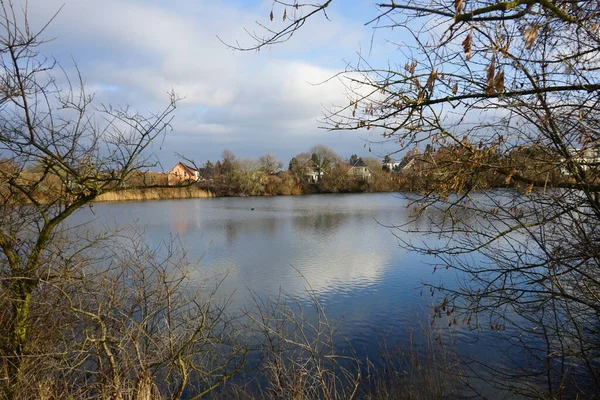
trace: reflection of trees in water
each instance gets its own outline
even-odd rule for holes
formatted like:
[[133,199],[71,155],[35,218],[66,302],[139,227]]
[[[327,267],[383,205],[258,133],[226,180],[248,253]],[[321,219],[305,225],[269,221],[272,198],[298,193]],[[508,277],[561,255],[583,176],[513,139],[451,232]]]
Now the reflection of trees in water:
[[280,226],[282,225],[280,219],[276,218],[269,218],[262,220],[265,232],[268,237],[274,237],[279,229]]
[[240,224],[236,221],[231,220],[227,220],[225,224],[225,233],[227,245],[232,245],[236,240],[238,236],[238,228]]
[[323,235],[330,235],[335,232],[349,220],[349,215],[340,213],[330,213],[326,214],[322,214],[306,216],[297,216],[293,218],[292,223],[294,228],[309,233]]
[[267,217],[263,218],[243,219],[237,219],[233,220],[229,219],[225,222],[224,230],[225,230],[226,241],[228,245],[232,245],[237,239],[240,234],[243,237],[251,237],[257,234],[270,238],[273,238],[281,228],[284,223],[280,218],[272,217]]
[[[347,224],[351,223],[357,226],[365,227],[377,224],[384,226],[399,226],[408,223],[412,226],[423,225],[423,220],[413,221],[410,217],[408,209],[403,208],[384,210],[379,209],[359,210],[350,210],[346,212],[339,212],[335,213],[328,210],[322,214],[300,215],[293,218],[293,227],[305,232],[316,234],[322,234],[331,235]],[[393,221],[392,225],[389,221]]]
[[352,213],[351,217],[352,217],[354,223],[357,224],[363,225],[364,224],[371,224],[377,214],[376,210],[372,212],[370,211],[366,211],[368,212],[362,212]]

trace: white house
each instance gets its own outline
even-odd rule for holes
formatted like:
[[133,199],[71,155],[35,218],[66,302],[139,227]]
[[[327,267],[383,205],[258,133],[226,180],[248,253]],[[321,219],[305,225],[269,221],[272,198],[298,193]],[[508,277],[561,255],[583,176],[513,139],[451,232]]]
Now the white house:
[[370,180],[372,173],[371,171],[363,161],[363,160],[359,158],[359,159],[352,164],[350,166],[350,173],[360,180]]
[[314,170],[311,170],[305,174],[306,177],[308,182],[311,183],[315,183],[321,181],[324,174],[324,172],[322,171],[318,172]]
[[392,162],[384,163],[384,166],[387,170],[392,171],[396,169],[402,163],[398,162],[394,162],[394,161]]
[[[596,147],[584,149],[570,149],[569,151],[571,158],[572,162],[579,164],[582,170],[585,171],[589,170],[591,168],[596,168],[600,167],[600,148]],[[567,160],[566,158],[561,158],[561,172],[566,175],[569,175],[569,172],[565,164]]]

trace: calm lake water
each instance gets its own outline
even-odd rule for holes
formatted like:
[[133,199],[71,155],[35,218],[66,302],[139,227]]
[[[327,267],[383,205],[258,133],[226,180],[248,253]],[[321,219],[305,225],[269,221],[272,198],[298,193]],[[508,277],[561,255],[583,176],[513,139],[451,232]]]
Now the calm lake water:
[[[392,194],[346,194],[285,197],[225,198],[142,202],[100,203],[75,215],[77,223],[92,219],[91,228],[101,230],[107,226],[122,229],[123,234],[131,234],[141,227],[150,243],[157,244],[177,236],[188,250],[190,259],[201,258],[191,275],[201,283],[209,276],[228,274],[219,290],[222,295],[232,295],[232,308],[242,308],[251,304],[250,290],[260,297],[276,296],[281,290],[309,304],[309,288],[313,291],[330,319],[336,321],[340,335],[346,338],[360,356],[376,354],[382,339],[401,345],[408,341],[408,331],[430,321],[429,308],[434,299],[422,287],[424,282],[435,283],[442,281],[449,287],[455,284],[458,276],[451,270],[439,270],[433,274],[434,258],[405,251],[398,244],[399,231],[388,227],[405,223],[409,217],[406,200]],[[489,338],[459,327],[451,332],[461,352],[484,358],[490,357]]]

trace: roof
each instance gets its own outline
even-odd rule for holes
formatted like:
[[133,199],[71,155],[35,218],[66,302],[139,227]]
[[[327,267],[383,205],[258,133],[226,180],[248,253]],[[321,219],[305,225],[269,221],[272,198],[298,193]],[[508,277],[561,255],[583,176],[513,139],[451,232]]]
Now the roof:
[[398,168],[401,169],[407,168],[411,162],[413,162],[415,158],[412,156],[408,157],[407,155],[398,165]]
[[359,158],[358,160],[351,164],[349,165],[352,167],[367,167],[367,166],[362,159],[363,158]]
[[192,176],[194,176],[199,170],[183,163],[181,162],[179,162],[173,169],[179,165],[189,174]]

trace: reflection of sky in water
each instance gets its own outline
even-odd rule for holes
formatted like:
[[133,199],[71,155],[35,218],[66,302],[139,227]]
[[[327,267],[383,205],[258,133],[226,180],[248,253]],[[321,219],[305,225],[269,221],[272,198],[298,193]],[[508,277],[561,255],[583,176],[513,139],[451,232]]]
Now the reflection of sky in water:
[[[398,246],[397,239],[389,229],[380,224],[392,225],[406,222],[408,213],[405,201],[391,194],[354,194],[350,195],[323,195],[291,197],[233,198],[95,204],[93,210],[96,219],[90,226],[99,230],[106,226],[120,227],[124,233],[135,231],[136,224],[144,229],[147,240],[156,245],[176,235],[189,250],[190,259],[203,257],[192,276],[203,282],[211,275],[228,274],[220,289],[222,294],[234,293],[232,307],[248,307],[250,299],[249,289],[260,296],[276,295],[280,290],[306,300],[308,284],[313,289],[331,320],[338,321],[339,331],[348,338],[358,351],[375,351],[382,335],[392,340],[406,341],[408,327],[430,319],[423,316],[433,300],[426,290],[421,296],[421,284],[443,282],[448,287],[455,285],[456,275],[454,271],[439,270],[433,275],[434,258],[407,252]],[[465,329],[453,329],[458,337],[477,340],[476,345],[465,345],[463,350],[485,356],[485,343]],[[94,217],[87,208],[75,216],[77,223]],[[426,230],[428,222],[424,220],[417,228]],[[402,239],[424,240],[417,236]]]

